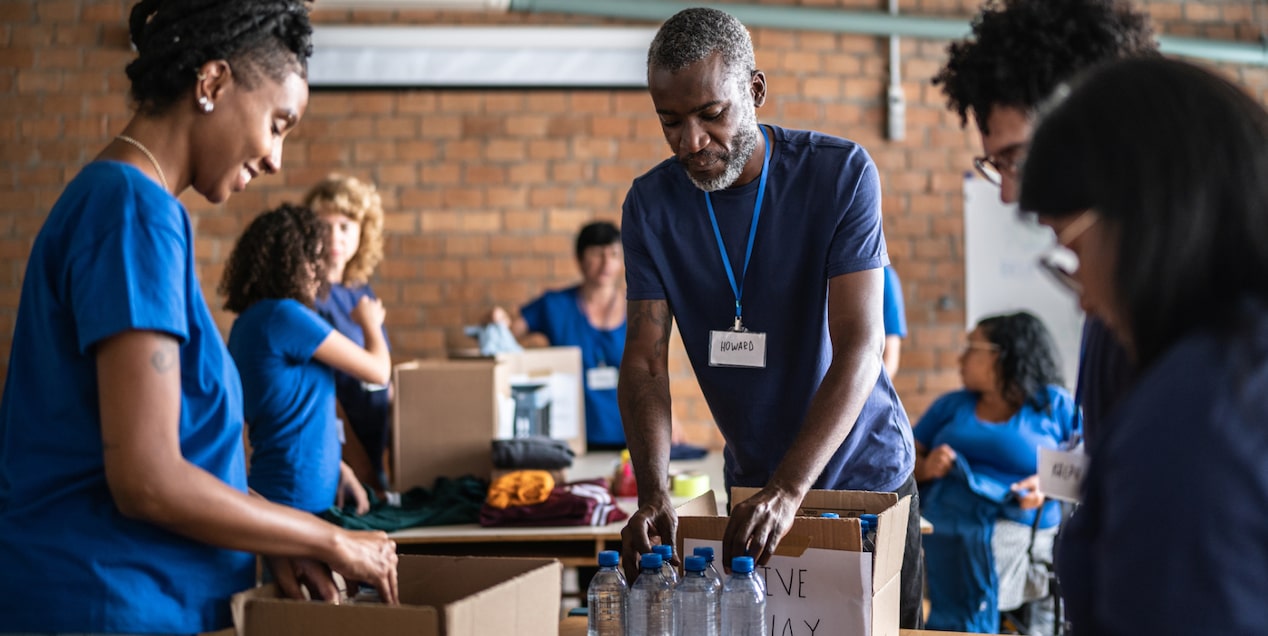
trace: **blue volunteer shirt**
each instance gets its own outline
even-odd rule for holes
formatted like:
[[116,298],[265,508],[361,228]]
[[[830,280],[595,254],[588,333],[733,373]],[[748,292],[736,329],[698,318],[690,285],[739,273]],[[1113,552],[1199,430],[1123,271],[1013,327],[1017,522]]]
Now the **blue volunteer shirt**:
[[[531,332],[544,334],[552,346],[578,346],[581,350],[583,368],[587,370],[605,366],[619,368],[622,360],[627,326],[623,323],[615,329],[603,330],[596,328],[580,309],[579,286],[555,291],[550,291],[521,309],[521,314]],[[593,389],[588,375],[584,378],[585,390],[586,439],[588,445],[620,446],[626,444],[618,405],[616,389]]]
[[272,501],[312,513],[323,512],[334,504],[339,479],[341,451],[334,397],[333,369],[311,357],[333,328],[314,312],[297,301],[269,299],[254,303],[236,319],[230,333],[228,346],[242,376],[248,436],[252,449],[249,483],[252,489]]
[[884,269],[884,280],[883,309],[884,327],[886,336],[893,335],[904,339],[908,334],[905,312],[905,308],[900,279],[892,266],[886,265]]
[[88,164],[62,193],[34,242],[24,280],[0,414],[0,613],[0,632],[199,633],[229,625],[228,597],[254,583],[255,557],[202,544],[147,523],[123,517],[115,506],[105,478],[95,352],[95,345],[129,330],[152,330],[175,336],[180,346],[181,400],[179,438],[184,458],[239,491],[246,492],[239,378],[202,295],[194,259],[192,226],[180,203],[137,169],[122,163],[100,161]]
[[[384,388],[368,385],[357,378],[338,370],[334,370],[336,397],[351,427],[361,441],[376,469],[380,469],[382,451],[386,448],[390,404],[388,391]],[[351,313],[362,298],[377,299],[369,285],[350,287],[334,282],[327,297],[315,300],[315,310],[340,333],[364,348],[365,344],[364,333],[359,323],[352,319]],[[385,326],[382,331],[385,342],[389,342]]]
[[[767,186],[751,260],[743,286],[743,322],[749,330],[767,333],[767,365],[764,369],[712,367],[707,363],[710,331],[732,327],[736,302],[722,263],[702,192],[691,183],[681,165],[671,157],[635,181],[624,203],[622,229],[629,300],[668,300],[705,399],[726,441],[725,468],[727,485],[764,487],[789,448],[801,426],[812,397],[828,369],[832,353],[827,322],[827,281],[835,276],[882,267],[888,262],[881,224],[879,183],[875,166],[863,148],[852,142],[818,133],[770,127],[772,147]],[[887,376],[881,372],[852,429],[814,484],[815,488],[894,491],[912,474],[914,455],[909,422]],[[737,279],[742,270],[759,179],[743,186],[712,193],[718,224]]]
[[1135,374],[1127,352],[1107,326],[1094,316],[1088,316],[1084,325],[1075,400],[1081,406],[1084,419],[1084,434],[1087,453],[1093,453],[1103,434],[1102,429],[1117,403],[1129,390]]
[[[1045,389],[1049,407],[1037,410],[1029,401],[1007,422],[986,422],[976,416],[978,395],[964,390],[949,393],[936,400],[921,418],[913,431],[914,439],[930,450],[945,443],[964,458],[975,475],[992,481],[1006,491],[1014,483],[1035,474],[1038,468],[1038,447],[1057,449],[1073,435],[1077,423],[1073,399],[1063,387],[1052,385]],[[1006,518],[1028,525],[1033,523],[1036,510],[1022,510],[1014,503],[1003,510]],[[1060,509],[1055,500],[1045,507],[1041,527],[1054,527],[1060,521]]]

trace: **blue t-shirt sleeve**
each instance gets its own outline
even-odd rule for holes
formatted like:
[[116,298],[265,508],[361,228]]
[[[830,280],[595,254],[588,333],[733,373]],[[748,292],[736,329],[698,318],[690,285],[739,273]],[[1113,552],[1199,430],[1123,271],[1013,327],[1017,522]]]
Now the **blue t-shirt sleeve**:
[[1050,411],[1053,418],[1060,428],[1062,442],[1069,441],[1077,431],[1081,433],[1081,419],[1079,411],[1074,399],[1064,387],[1052,385],[1047,388],[1050,404]]
[[101,234],[71,257],[69,263],[70,301],[75,318],[79,352],[85,354],[97,343],[127,330],[152,330],[174,335],[184,344],[189,335],[186,290],[188,244],[184,231],[174,219],[182,219],[185,212],[171,209],[177,206],[174,199],[167,201],[134,190],[131,183],[119,179],[113,187],[104,187],[86,199],[86,206],[124,208],[120,224]]
[[304,363],[311,359],[315,351],[331,333],[334,328],[314,311],[293,300],[287,300],[279,303],[268,323],[267,328],[270,342],[275,349],[297,363]]
[[637,181],[627,194],[623,207],[621,234],[625,265],[627,288],[627,299],[632,301],[645,300],[666,300],[665,285],[648,251],[641,217],[645,212],[640,209],[637,192],[638,186]]
[[913,438],[928,450],[932,449],[934,440],[940,431],[954,419],[959,405],[967,398],[967,393],[963,391],[955,391],[939,398],[929,407],[913,429]]
[[884,327],[886,336],[895,335],[905,339],[907,333],[907,327],[905,315],[905,309],[900,279],[892,266],[885,266],[884,271]]
[[839,186],[841,193],[842,214],[834,233],[826,266],[827,278],[882,267],[888,262],[882,227],[880,183],[875,165],[860,147],[842,169],[841,178],[844,182]]
[[549,328],[550,322],[550,314],[547,304],[548,300],[545,294],[520,308],[521,317],[525,320],[530,333],[546,333]]

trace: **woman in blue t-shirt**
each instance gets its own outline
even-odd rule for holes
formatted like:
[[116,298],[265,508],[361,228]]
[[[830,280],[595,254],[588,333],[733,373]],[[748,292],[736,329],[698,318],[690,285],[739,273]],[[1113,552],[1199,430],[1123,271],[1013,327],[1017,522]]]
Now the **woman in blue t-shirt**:
[[360,514],[369,509],[366,493],[347,465],[340,458],[342,428],[336,415],[334,369],[366,382],[386,384],[392,366],[382,330],[384,310],[380,301],[364,297],[350,314],[364,333],[364,347],[335,330],[311,308],[314,300],[326,285],[330,229],[310,209],[285,205],[257,217],[241,236],[227,262],[219,291],[226,297],[225,308],[239,314],[229,334],[228,347],[242,376],[245,418],[252,451],[247,483],[266,499],[317,514],[341,502],[343,492],[351,495]]
[[[330,288],[313,302],[315,310],[340,333],[359,345],[365,345],[362,326],[353,317],[353,312],[363,299],[378,300],[368,282],[383,257],[383,230],[384,213],[379,195],[374,185],[350,176],[331,175],[313,187],[305,196],[304,201],[331,229],[330,263],[327,273]],[[389,382],[373,383],[335,369],[335,390],[338,403],[346,420],[346,430],[352,432],[343,449],[343,458],[352,468],[361,482],[369,484],[382,496],[388,489],[388,478],[384,458],[390,439],[390,422],[391,388]],[[381,328],[383,339],[390,346],[385,328]]]
[[1056,501],[1040,508],[1045,499],[1037,490],[1038,447],[1057,448],[1072,438],[1077,422],[1072,398],[1062,386],[1052,336],[1037,317],[1025,312],[983,318],[971,333],[959,361],[964,389],[942,396],[928,410],[913,430],[917,455],[914,477],[922,486],[922,515],[934,524],[934,533],[924,538],[931,609],[926,625],[932,629],[994,633],[998,628],[998,612],[1011,610],[1046,593],[1046,589],[1026,589],[1032,528],[1037,522],[1033,553],[1036,558],[1050,562],[1060,510]]
[[0,414],[0,632],[197,634],[230,625],[229,598],[255,582],[255,552],[267,555],[287,595],[336,596],[330,568],[354,580],[371,581],[389,600],[396,600],[396,545],[382,532],[350,532],[248,493],[242,447],[242,395],[240,379],[201,291],[192,219],[177,197],[189,188],[211,203],[220,204],[260,175],[280,170],[283,141],[303,116],[308,100],[306,73],[311,31],[305,3],[295,0],[222,0],[211,4],[144,0],[132,7],[128,26],[137,57],[126,67],[136,113],[116,137],[68,183],[34,241],[24,278]]
[[585,225],[576,236],[575,254],[582,279],[581,284],[549,292],[521,308],[520,316],[512,320],[502,308],[493,310],[492,321],[508,325],[517,339],[533,333],[543,334],[552,346],[576,346],[581,349],[584,377],[587,447],[591,450],[612,450],[625,448],[625,438],[616,396],[618,373],[624,351],[626,327],[626,305],[621,284],[624,270],[620,232],[612,223],[600,221]]

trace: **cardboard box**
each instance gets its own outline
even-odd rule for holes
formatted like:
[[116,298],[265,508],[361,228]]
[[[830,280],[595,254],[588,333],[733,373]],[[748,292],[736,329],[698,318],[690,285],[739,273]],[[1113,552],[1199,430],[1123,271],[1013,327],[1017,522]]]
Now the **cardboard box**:
[[[900,500],[895,493],[814,490],[807,494],[789,532],[784,536],[766,569],[755,568],[766,580],[768,629],[770,634],[855,634],[877,636],[898,636],[900,579],[909,507],[908,497]],[[712,544],[721,559],[721,542],[729,517],[710,514],[712,492],[679,508],[677,554],[691,554],[694,547]],[[857,515],[867,513],[879,516],[875,550],[870,554],[862,552],[861,526]],[[732,506],[756,494],[757,488],[733,488],[731,496]],[[840,519],[820,518],[821,512],[836,512]]]
[[397,365],[394,370],[395,404],[393,415],[393,490],[402,491],[418,486],[431,489],[437,476],[454,477],[470,474],[488,478],[492,470],[491,441],[514,437],[515,404],[512,391],[513,386],[543,386],[533,397],[549,400],[549,436],[567,441],[577,455],[585,453],[585,416],[580,349],[576,347],[551,347],[486,358],[414,361]]
[[480,636],[495,634],[516,634],[526,636],[555,636],[558,632],[562,567],[557,560],[403,555],[398,565],[400,605],[364,604],[330,604],[279,599],[271,585],[234,596],[232,607],[238,636]]

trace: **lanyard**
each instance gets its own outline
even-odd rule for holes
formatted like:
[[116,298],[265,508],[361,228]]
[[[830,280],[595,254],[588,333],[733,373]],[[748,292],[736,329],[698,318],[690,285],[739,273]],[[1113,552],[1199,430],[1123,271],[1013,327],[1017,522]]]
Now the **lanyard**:
[[771,145],[766,130],[759,125],[765,144],[764,156],[759,183],[743,266],[738,284],[734,274],[730,259],[723,241],[709,193],[704,192],[706,205],[727,277],[736,299],[735,314],[735,330],[741,330],[743,285],[755,240],[756,232],[767,182],[769,162],[771,154]]

